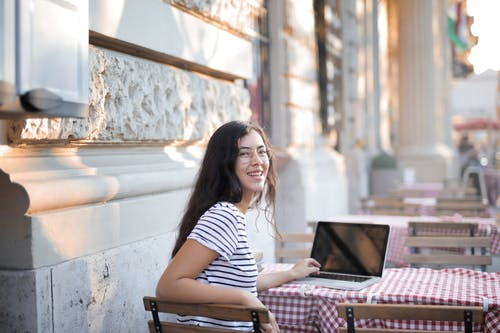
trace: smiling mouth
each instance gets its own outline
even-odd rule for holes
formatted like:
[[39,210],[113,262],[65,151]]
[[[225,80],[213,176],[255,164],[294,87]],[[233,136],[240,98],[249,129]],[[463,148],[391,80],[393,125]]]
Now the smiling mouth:
[[250,172],[246,174],[250,176],[253,177],[259,177],[263,175],[263,172],[261,171],[253,171],[255,172]]

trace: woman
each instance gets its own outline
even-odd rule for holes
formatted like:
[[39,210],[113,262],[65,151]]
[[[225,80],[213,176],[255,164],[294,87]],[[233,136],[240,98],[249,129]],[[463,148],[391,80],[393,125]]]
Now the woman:
[[[196,183],[185,213],[181,221],[177,240],[172,253],[172,259],[159,280],[156,290],[157,297],[167,300],[190,303],[216,303],[237,304],[256,307],[264,306],[257,296],[257,291],[273,287],[318,272],[320,264],[311,258],[300,261],[287,271],[258,275],[256,264],[247,242],[245,214],[251,205],[259,206],[264,197],[266,218],[271,221],[274,208],[277,178],[273,165],[273,158],[269,150],[269,142],[260,126],[247,122],[233,121],[223,125],[215,131],[209,141]],[[206,318],[179,317],[178,320],[189,321],[195,325],[217,327],[231,327],[246,331],[251,331],[251,323],[229,322]],[[280,332],[272,314],[271,323],[261,327],[263,332]]]

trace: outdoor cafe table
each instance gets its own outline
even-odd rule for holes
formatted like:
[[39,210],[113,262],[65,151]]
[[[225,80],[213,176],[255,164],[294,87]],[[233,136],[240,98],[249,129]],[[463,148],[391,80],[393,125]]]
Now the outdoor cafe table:
[[474,222],[478,223],[478,234],[481,236],[492,235],[492,242],[490,250],[493,255],[500,255],[500,232],[499,227],[496,223],[494,218],[462,217],[458,215],[454,216],[400,216],[368,215],[341,215],[331,217],[328,221],[348,222],[357,223],[361,222],[366,223],[386,224],[390,225],[390,229],[389,244],[387,252],[386,261],[390,266],[400,266],[404,265],[404,255],[409,253],[409,249],[405,247],[404,243],[408,235],[408,222],[411,221],[453,221],[458,223],[463,222]]
[[[282,333],[307,333],[311,332],[336,333],[340,327],[345,327],[345,321],[337,316],[336,304],[343,302],[351,302],[437,304],[482,306],[485,312],[484,332],[491,333],[500,332],[500,273],[489,273],[460,268],[438,270],[427,268],[390,268],[385,270],[381,281],[360,291],[349,291],[326,288],[312,285],[291,283],[259,292],[259,298],[274,314],[279,325]],[[420,329],[428,329],[441,330],[448,329],[460,331],[461,327],[456,323],[451,322],[447,325],[438,325],[434,322],[419,322]],[[263,272],[271,272],[290,268],[292,264],[263,264]],[[386,325],[398,327],[404,324],[416,325],[414,322],[386,321]],[[374,324],[373,320],[356,323],[365,326]]]

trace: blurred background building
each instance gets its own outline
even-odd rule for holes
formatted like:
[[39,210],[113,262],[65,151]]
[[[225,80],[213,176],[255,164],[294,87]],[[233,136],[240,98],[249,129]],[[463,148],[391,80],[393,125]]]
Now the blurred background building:
[[[472,21],[465,1],[415,0],[318,0],[284,1],[94,0],[86,1],[6,0],[1,2],[0,70],[0,282],[0,332],[109,332],[122,331],[147,332],[141,296],[154,294],[154,285],[168,262],[176,227],[209,137],[220,124],[233,119],[252,119],[260,123],[270,135],[278,161],[280,184],[276,220],[281,231],[304,231],[307,221],[358,211],[360,199],[370,193],[384,193],[406,181],[450,183],[460,180],[453,117],[464,106],[449,100],[460,89],[471,90],[473,68],[466,55],[478,41],[471,33]],[[264,260],[273,261],[274,236],[259,214],[253,212],[248,220],[252,245],[265,253]]]

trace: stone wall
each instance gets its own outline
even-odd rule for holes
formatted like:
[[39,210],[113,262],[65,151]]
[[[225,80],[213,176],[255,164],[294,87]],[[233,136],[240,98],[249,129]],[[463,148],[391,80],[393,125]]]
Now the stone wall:
[[220,23],[226,27],[243,34],[246,33],[258,31],[258,27],[256,25],[256,17],[261,14],[263,0],[240,1],[226,0],[164,0],[165,2],[188,11],[191,13],[212,21]]
[[55,265],[34,270],[10,271],[0,271],[0,332],[37,332],[41,333],[56,332],[80,332],[90,333],[125,332],[144,333],[149,332],[147,328],[147,320],[151,319],[150,313],[145,311],[142,302],[142,297],[148,295],[154,296],[154,286],[169,259],[168,245],[174,241],[171,235],[165,234],[80,258]]
[[12,121],[9,127],[9,139],[13,144],[43,142],[45,143],[76,142],[83,140],[87,143],[161,142],[205,139],[222,123],[232,119],[248,119],[250,115],[248,91],[239,85],[231,82],[213,79],[150,61],[104,49],[90,46],[89,57],[89,90],[89,117],[84,119],[59,118],[53,119],[35,119]]

